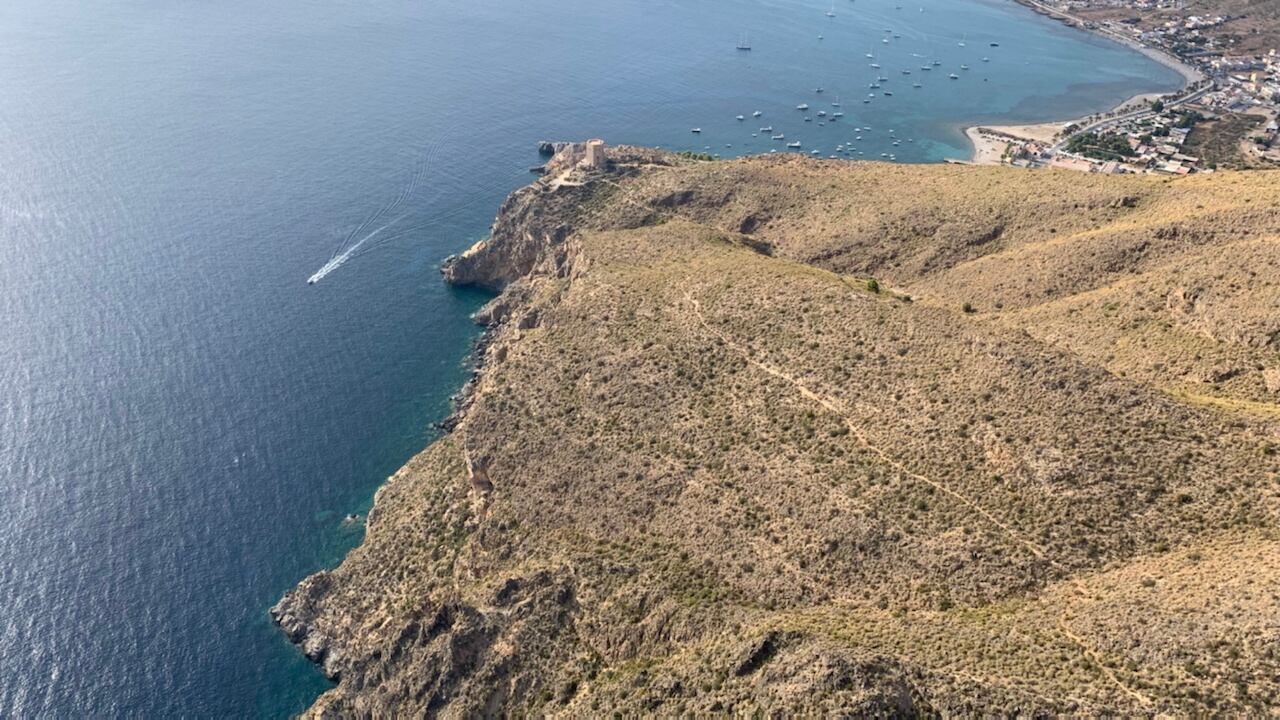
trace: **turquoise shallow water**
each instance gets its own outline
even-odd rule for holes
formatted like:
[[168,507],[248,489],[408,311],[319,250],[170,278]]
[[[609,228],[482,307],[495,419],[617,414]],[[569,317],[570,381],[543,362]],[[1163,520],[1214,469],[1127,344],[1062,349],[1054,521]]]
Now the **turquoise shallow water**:
[[[862,145],[870,157],[893,149],[901,160],[934,161],[968,152],[955,127],[964,122],[1049,120],[1103,109],[1137,92],[1173,89],[1178,76],[1130,51],[1059,26],[1004,0],[916,0],[899,11],[892,0],[839,0],[830,19],[827,0],[663,0],[431,2],[420,0],[121,0],[111,3],[10,0],[0,7],[0,535],[0,716],[283,716],[305,707],[327,684],[270,625],[265,608],[307,573],[334,563],[359,539],[339,521],[366,506],[377,484],[426,443],[465,375],[464,357],[477,332],[466,317],[485,297],[441,286],[437,263],[483,235],[502,196],[527,179],[537,139],[585,138],[731,153],[766,151],[777,144],[749,135],[765,124],[824,151],[870,125]],[[313,287],[304,282],[354,228],[402,191],[433,148],[437,151],[397,228],[432,224],[361,255]],[[796,103],[827,109],[838,94],[847,117],[829,126],[803,122]],[[895,94],[863,105],[873,51]],[[916,92],[901,73],[928,58],[943,62]],[[752,52],[733,49],[743,31],[751,33]],[[888,129],[916,141],[891,148]]]

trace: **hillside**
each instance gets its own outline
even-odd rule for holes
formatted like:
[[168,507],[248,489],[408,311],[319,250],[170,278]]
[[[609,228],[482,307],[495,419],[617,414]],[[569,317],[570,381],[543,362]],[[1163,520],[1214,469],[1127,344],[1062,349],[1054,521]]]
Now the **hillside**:
[[1280,49],[1280,4],[1272,0],[1183,0],[1179,4],[1165,3],[1158,7],[1136,8],[1098,3],[1091,7],[1074,8],[1073,12],[1083,18],[1095,21],[1107,20],[1122,21],[1137,19],[1143,27],[1151,28],[1163,26],[1167,22],[1181,22],[1190,16],[1227,18],[1226,23],[1204,30],[1205,34],[1219,41],[1233,55],[1263,55],[1274,49]]
[[337,569],[310,577],[272,609],[282,628],[337,681],[312,715],[659,714],[805,710],[827,714],[1277,714],[1280,679],[1280,212],[1280,183],[1267,173],[1203,175],[1175,181],[969,167],[830,162],[791,156],[704,163],[644,149],[612,148],[609,173],[573,169],[574,147],[553,159],[548,176],[512,195],[499,212],[492,239],[445,263],[446,280],[503,291],[477,317],[489,325],[479,371],[448,433],[404,467],[379,492],[364,542]]
[[1235,43],[1240,52],[1262,54],[1280,47],[1280,5],[1272,0],[1189,0],[1184,3],[1186,13],[1231,18],[1223,30]]

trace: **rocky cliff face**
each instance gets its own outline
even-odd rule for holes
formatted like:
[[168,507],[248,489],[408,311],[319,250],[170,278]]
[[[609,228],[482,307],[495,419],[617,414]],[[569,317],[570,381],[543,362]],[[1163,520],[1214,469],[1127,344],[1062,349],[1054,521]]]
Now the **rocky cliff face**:
[[[554,270],[564,265],[563,243],[571,232],[569,222],[576,213],[558,214],[539,197],[546,192],[545,187],[534,185],[513,193],[503,204],[489,239],[480,241],[460,255],[448,257],[442,266],[442,274],[447,282],[457,285],[473,285],[500,292],[516,280],[528,275],[537,268],[541,271]],[[558,205],[562,199],[568,207],[575,207],[569,195],[585,195],[567,186],[556,198]]]
[[1280,623],[1280,439],[1276,349],[1265,342],[1280,264],[1280,217],[1249,209],[1280,206],[1280,188],[1257,175],[1174,182],[981,168],[903,167],[772,158],[709,163],[636,148],[612,148],[609,172],[575,170],[572,146],[553,157],[547,176],[510,196],[487,239],[444,265],[445,279],[502,291],[476,318],[488,326],[479,372],[449,433],[412,460],[379,491],[364,542],[337,568],[308,578],[271,610],[282,630],[337,683],[310,709],[311,716],[705,714],[903,715],[1275,713],[1280,663],[1273,629]]
[[[647,168],[670,166],[673,156],[645,148],[615,147],[610,150],[612,168],[608,173],[594,172],[581,167],[586,145],[579,143],[561,143],[546,167],[546,178],[513,193],[500,208],[489,238],[478,242],[460,255],[448,257],[441,267],[445,282],[456,285],[472,285],[500,292],[516,280],[533,275],[565,275],[567,259],[564,241],[574,233],[617,223],[616,214],[605,211],[610,196],[625,182]],[[645,217],[631,220],[642,223]]]

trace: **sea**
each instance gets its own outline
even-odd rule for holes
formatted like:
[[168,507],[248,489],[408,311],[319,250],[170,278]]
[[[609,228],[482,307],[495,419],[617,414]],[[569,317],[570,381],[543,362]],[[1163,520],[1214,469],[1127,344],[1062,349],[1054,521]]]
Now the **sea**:
[[729,156],[787,150],[777,133],[824,157],[847,145],[846,157],[932,163],[971,153],[959,127],[972,123],[1049,121],[1104,110],[1135,94],[1180,88],[1179,74],[1125,47],[1064,26],[1004,0],[56,0],[6,0],[0,4],[0,717],[286,717],[304,709],[330,685],[270,623],[267,609],[306,574],[338,564],[362,533],[346,516],[366,513],[378,484],[431,441],[468,373],[467,357],[479,330],[467,317],[488,299],[484,292],[444,287],[437,274],[441,260],[483,238],[503,196],[531,179],[539,140],[601,139]]

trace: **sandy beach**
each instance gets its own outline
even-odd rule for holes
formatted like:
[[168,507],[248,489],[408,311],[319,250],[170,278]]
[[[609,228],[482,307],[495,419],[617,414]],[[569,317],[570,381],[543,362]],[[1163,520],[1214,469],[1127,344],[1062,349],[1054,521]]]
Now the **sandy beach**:
[[[970,160],[971,164],[988,165],[1001,165],[1001,158],[1008,143],[1013,140],[1037,141],[1048,145],[1057,141],[1061,132],[1070,125],[1086,123],[1098,114],[1067,120],[1033,124],[1009,125],[987,125],[966,127],[963,131],[975,148]],[[1164,93],[1145,93],[1133,96],[1109,111],[1116,114],[1128,112],[1148,104],[1161,97]]]
[[[965,129],[966,134],[972,142],[977,138],[984,145],[999,144],[1001,153],[1007,140],[1000,140],[999,135],[1011,136],[1015,139],[1037,141],[1047,144],[1051,144],[1057,141],[1061,132],[1070,125],[1083,123],[1095,116],[1090,115],[1071,120],[1019,125],[987,125]],[[1120,114],[1143,107],[1161,97],[1163,93],[1145,93],[1133,96],[1109,111],[1116,114]],[[989,157],[991,153],[990,147],[983,147],[981,154],[985,157]],[[981,164],[976,156],[980,153],[975,153],[974,162]],[[999,152],[994,159],[999,163]]]
[[973,153],[968,162],[977,165],[1002,165],[1002,158],[1008,143],[1008,139],[1001,139],[986,132],[986,128],[980,127],[969,127],[964,129],[964,133],[974,147]]
[[[1063,129],[1072,124],[1083,124],[1102,112],[1096,114],[1068,120],[1032,124],[1012,125],[988,125],[967,127],[962,130],[975,148],[969,162],[980,165],[998,165],[1010,140],[1038,141],[1048,144],[1055,142]],[[1206,78],[1203,73],[1162,50],[1146,46],[1139,42],[1101,29],[1087,30],[1078,25],[1073,25],[1081,29],[1123,44],[1180,73],[1189,86]],[[1164,93],[1147,93],[1134,96],[1106,112],[1119,114],[1136,109],[1161,97]],[[1072,21],[1069,25],[1079,20],[1031,0],[1017,0],[1022,4],[1055,18]]]
[[1179,59],[1162,50],[1148,46],[1134,40],[1103,31],[1093,31],[1097,34],[1123,44],[1168,67],[1180,73],[1188,85],[1204,80],[1206,76],[1198,69],[1183,62]]

